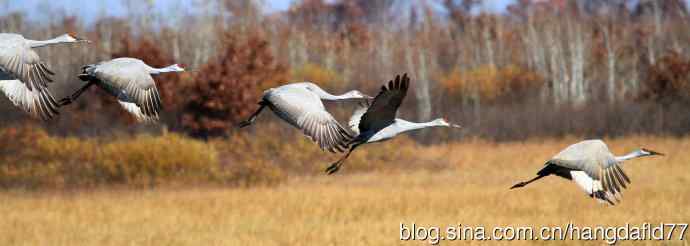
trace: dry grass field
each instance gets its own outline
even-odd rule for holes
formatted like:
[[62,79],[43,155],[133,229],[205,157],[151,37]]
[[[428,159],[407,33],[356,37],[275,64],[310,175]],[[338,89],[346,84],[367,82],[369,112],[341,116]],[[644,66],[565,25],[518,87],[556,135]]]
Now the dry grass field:
[[[643,158],[626,163],[624,167],[632,181],[620,204],[612,207],[597,203],[586,196],[575,186],[559,178],[550,177],[519,190],[507,189],[515,182],[532,177],[546,159],[578,138],[572,138],[495,144],[481,141],[476,141],[417,148],[419,160],[445,160],[451,168],[394,168],[363,172],[345,168],[337,175],[291,176],[279,185],[238,188],[215,187],[140,189],[100,189],[85,191],[5,191],[0,194],[0,236],[3,245],[429,245],[427,241],[399,241],[400,223],[439,227],[461,224],[465,226],[552,225],[565,226],[569,221],[579,226],[638,224],[645,222],[690,223],[690,138],[629,137],[607,141],[613,152],[620,154],[641,146],[667,153],[664,157]],[[664,244],[686,245],[687,241],[674,240]],[[441,245],[466,244],[466,241],[453,242],[441,241]],[[523,245],[536,243],[528,241],[512,242]],[[396,166],[398,162],[376,164]],[[593,241],[592,245],[602,245],[604,241]],[[396,140],[384,144],[400,144]],[[659,244],[645,240],[644,244]],[[576,246],[583,243],[570,241]],[[326,166],[316,162],[314,166]]]

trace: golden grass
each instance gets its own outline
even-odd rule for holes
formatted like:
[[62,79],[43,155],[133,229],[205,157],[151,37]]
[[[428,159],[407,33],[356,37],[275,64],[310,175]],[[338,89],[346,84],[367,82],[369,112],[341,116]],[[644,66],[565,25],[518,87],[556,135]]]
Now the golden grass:
[[[638,159],[624,165],[632,181],[620,204],[613,207],[600,204],[590,199],[571,183],[556,177],[549,177],[518,190],[507,189],[515,182],[532,177],[545,160],[566,146],[579,140],[573,137],[560,140],[545,140],[496,144],[477,140],[436,146],[403,148],[403,152],[414,150],[415,159],[421,162],[414,165],[391,162],[376,161],[377,165],[400,166],[396,168],[363,173],[347,166],[337,176],[291,176],[288,181],[278,186],[241,188],[199,188],[144,190],[102,190],[83,192],[32,192],[8,191],[0,193],[0,237],[5,245],[428,245],[428,242],[399,242],[399,223],[429,226],[466,225],[482,226],[531,225],[537,226],[562,225],[572,222],[579,226],[638,224],[645,222],[690,223],[690,190],[690,152],[690,138],[631,137],[606,141],[615,153],[622,153],[641,146],[667,153],[666,157]],[[433,168],[441,160],[455,168]],[[408,140],[402,139],[381,145],[398,146]],[[354,158],[364,158],[373,152],[353,153]],[[468,243],[442,241],[440,245],[455,245]],[[519,241],[513,243],[525,245],[544,242]],[[666,243],[681,245],[686,241],[671,241]],[[429,168],[416,168],[427,163],[433,166]],[[601,240],[589,244],[602,245]],[[645,240],[644,244],[659,243]],[[387,148],[383,146],[367,146],[375,148]],[[577,245],[584,242],[568,242]]]
[[71,137],[53,137],[40,130],[18,129],[3,129],[0,134],[4,141],[0,145],[0,186],[7,188],[81,188],[117,184],[148,187],[160,184],[209,182],[208,180],[222,179],[230,174],[220,169],[217,154],[213,147],[201,142],[175,134],[168,134],[161,136],[142,136],[107,139],[83,139]]

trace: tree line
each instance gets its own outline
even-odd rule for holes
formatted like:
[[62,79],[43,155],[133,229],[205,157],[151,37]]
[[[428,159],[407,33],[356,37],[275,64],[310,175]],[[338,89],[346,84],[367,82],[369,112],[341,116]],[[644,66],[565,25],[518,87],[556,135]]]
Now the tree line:
[[[227,135],[234,130],[233,126],[254,110],[263,90],[286,82],[309,80],[335,92],[356,88],[374,95],[382,83],[401,73],[409,73],[412,79],[412,90],[402,110],[407,119],[428,120],[434,115],[445,115],[453,121],[462,123],[466,130],[449,135],[423,132],[415,136],[419,141],[429,142],[477,136],[497,140],[512,140],[532,137],[573,135],[599,137],[632,134],[684,135],[690,132],[690,58],[687,9],[684,1],[564,0],[537,1],[519,0],[497,13],[480,11],[481,0],[384,1],[346,0],[335,1],[311,0],[294,1],[286,12],[264,13],[265,3],[260,1],[236,1],[210,0],[199,2],[195,14],[154,14],[152,3],[128,4],[127,16],[119,17],[102,17],[89,24],[79,17],[52,13],[48,21],[34,22],[20,12],[0,16],[0,27],[5,32],[17,32],[34,40],[72,31],[93,41],[90,46],[59,49],[46,48],[38,51],[57,73],[51,88],[59,98],[81,86],[76,77],[82,65],[112,58],[126,56],[139,58],[154,66],[187,63],[193,71],[177,75],[166,75],[157,78],[165,106],[160,125],[137,125],[113,105],[114,100],[93,90],[63,112],[59,120],[41,126],[56,134],[97,135],[120,131],[153,131],[165,129],[204,138]],[[9,107],[4,98],[0,103],[4,124],[21,124],[31,119]],[[348,109],[333,109],[343,122],[352,111]]]

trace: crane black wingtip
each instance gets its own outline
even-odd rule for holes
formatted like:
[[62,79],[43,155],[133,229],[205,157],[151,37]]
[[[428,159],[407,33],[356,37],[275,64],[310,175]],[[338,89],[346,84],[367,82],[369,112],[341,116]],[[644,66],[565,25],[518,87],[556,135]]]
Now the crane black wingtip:
[[407,90],[407,89],[410,85],[410,77],[407,76],[407,74],[406,72],[403,76],[402,85],[401,84],[401,89],[406,90]]

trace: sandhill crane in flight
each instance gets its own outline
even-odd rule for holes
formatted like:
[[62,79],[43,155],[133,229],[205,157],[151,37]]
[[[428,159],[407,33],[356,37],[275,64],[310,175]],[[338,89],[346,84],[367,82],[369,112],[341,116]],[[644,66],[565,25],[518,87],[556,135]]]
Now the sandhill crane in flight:
[[340,159],[325,170],[329,175],[337,172],[354,149],[363,144],[383,141],[391,139],[397,135],[404,132],[431,127],[445,127],[460,128],[461,126],[449,123],[446,119],[441,118],[428,122],[420,123],[410,122],[402,119],[396,118],[396,113],[404,98],[409,87],[409,78],[406,73],[401,78],[398,74],[394,81],[389,81],[387,88],[384,84],[379,93],[374,99],[370,107],[364,105],[356,110],[353,114],[350,120],[349,125],[356,136],[346,145],[350,147],[348,152]]
[[528,184],[549,175],[553,174],[566,179],[575,181],[578,186],[591,197],[596,199],[601,202],[607,202],[612,205],[620,201],[622,190],[626,188],[630,180],[621,167],[624,161],[644,156],[663,155],[663,154],[647,149],[641,148],[623,156],[614,156],[609,150],[606,144],[600,140],[587,140],[571,145],[546,162],[543,168],[537,172],[537,177],[527,181],[518,183],[511,187],[511,189],[523,187]]
[[45,120],[51,119],[58,114],[58,105],[54,98],[48,89],[48,83],[52,81],[51,76],[55,74],[40,59],[38,55],[33,49],[52,45],[83,42],[90,42],[87,40],[78,38],[69,34],[65,34],[52,39],[42,41],[26,39],[21,34],[5,33],[0,33],[0,89],[10,100],[14,105],[21,108],[35,117],[39,117]]
[[259,108],[245,121],[241,122],[237,127],[242,128],[248,126],[254,122],[261,111],[267,106],[279,117],[293,126],[299,129],[308,137],[317,143],[321,149],[333,152],[341,152],[345,150],[347,142],[352,138],[351,134],[344,128],[339,123],[325,108],[322,100],[334,101],[354,99],[370,99],[371,97],[364,94],[357,90],[353,90],[341,95],[333,95],[325,91],[315,84],[308,82],[302,82],[298,83],[293,83],[274,88],[269,89],[264,92],[262,99],[259,103]]
[[86,81],[86,84],[69,97],[62,99],[59,103],[61,107],[72,103],[87,89],[93,85],[97,85],[111,95],[116,97],[120,105],[127,111],[136,117],[139,122],[152,122],[158,120],[159,113],[162,108],[160,95],[152,75],[171,72],[181,72],[185,71],[182,66],[175,64],[162,68],[153,68],[138,59],[132,58],[117,58],[112,60],[90,65],[84,66],[79,77],[82,81]]

